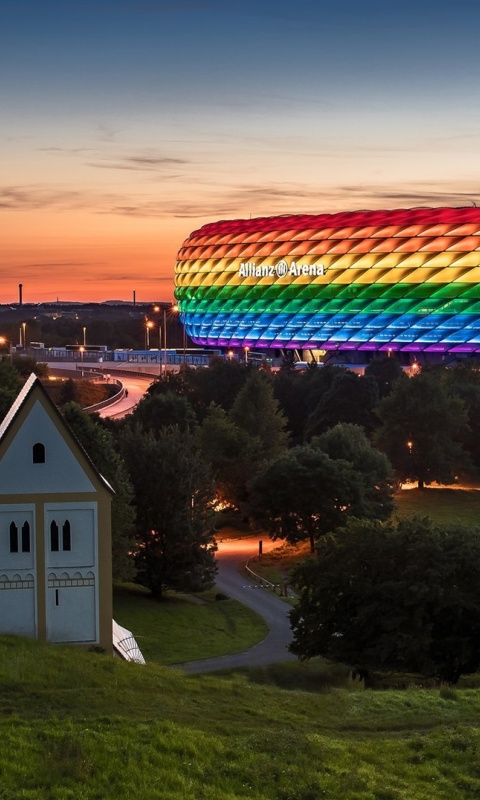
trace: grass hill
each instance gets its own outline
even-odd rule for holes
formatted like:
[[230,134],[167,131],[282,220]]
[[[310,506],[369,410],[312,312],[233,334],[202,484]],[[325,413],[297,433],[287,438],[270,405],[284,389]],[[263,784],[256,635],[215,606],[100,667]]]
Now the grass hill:
[[[306,665],[291,663],[229,675],[190,676],[160,664],[234,651],[252,644],[264,635],[263,623],[233,601],[216,602],[214,592],[199,598],[176,597],[168,604],[153,604],[138,587],[118,587],[115,598],[117,620],[133,629],[151,662],[143,667],[72,647],[42,644],[15,637],[0,636],[0,800],[245,800],[460,800],[480,798],[480,692],[473,688],[423,688],[368,690],[349,678],[347,670],[315,660]],[[446,489],[402,492],[398,514],[429,513],[439,521],[456,518],[466,522],[480,520],[480,494]],[[299,556],[287,553],[287,562]]]
[[43,644],[4,635],[0,639],[0,775],[0,799],[7,800],[35,799],[142,800],[285,800],[436,800],[480,797],[479,747],[480,694],[475,690],[445,690],[367,691],[357,685],[313,691],[281,689],[269,684],[259,685],[244,675],[187,677],[182,672],[153,664],[143,667],[75,648]]

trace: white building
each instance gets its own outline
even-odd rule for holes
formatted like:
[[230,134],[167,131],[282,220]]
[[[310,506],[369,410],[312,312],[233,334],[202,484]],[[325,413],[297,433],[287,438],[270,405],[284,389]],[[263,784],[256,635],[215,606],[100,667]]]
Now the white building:
[[66,642],[100,646],[110,653],[112,645],[111,517],[110,512],[112,489],[99,473],[73,435],[36,376],[32,373],[0,427],[0,633],[12,633],[54,642]]

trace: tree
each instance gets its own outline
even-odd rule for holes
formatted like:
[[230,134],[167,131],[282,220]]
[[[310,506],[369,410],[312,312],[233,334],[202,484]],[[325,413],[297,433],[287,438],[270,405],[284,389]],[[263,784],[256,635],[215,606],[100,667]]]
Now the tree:
[[364,375],[368,377],[373,377],[377,384],[380,399],[387,396],[391,391],[396,380],[403,374],[402,367],[398,359],[393,356],[374,357],[366,367]]
[[23,383],[18,372],[6,358],[0,359],[0,422],[4,418],[20,391]]
[[348,370],[337,369],[330,388],[322,394],[316,406],[310,414],[308,418],[305,430],[305,438],[308,439],[325,431],[339,422],[345,422],[359,425],[369,432],[373,430],[377,424],[377,420],[374,409],[378,401],[378,391],[377,384],[374,378],[370,376],[360,376],[353,372]]
[[145,396],[138,404],[131,418],[132,426],[140,425],[145,430],[159,431],[164,427],[176,425],[182,430],[193,429],[197,424],[195,413],[186,397],[177,395],[169,391],[163,394],[159,393]]
[[22,378],[27,379],[33,371],[39,378],[46,378],[48,375],[48,365],[44,363],[38,363],[34,357],[30,356],[25,356],[13,355],[11,361],[13,367],[15,368]]
[[435,526],[428,518],[401,521],[396,525],[353,519],[343,528],[323,541],[316,560],[310,559],[293,571],[292,582],[300,594],[299,601],[290,614],[294,635],[291,650],[302,659],[320,656],[346,663],[367,675],[370,670],[390,670],[413,671],[455,684],[462,674],[476,671],[480,665],[480,533],[477,529],[454,526]]
[[187,394],[197,414],[198,418],[202,419],[210,404],[212,402],[229,412],[237,396],[251,372],[251,368],[246,366],[236,359],[227,359],[215,357],[211,360],[208,369],[192,369],[187,374]]
[[231,420],[225,410],[212,403],[200,427],[198,434],[198,443],[203,456],[210,467],[215,481],[217,497],[224,502],[237,508],[246,500],[247,492],[246,486],[261,456],[261,446],[258,439],[250,437],[248,433]]
[[462,442],[465,448],[470,454],[477,473],[480,468],[480,375],[478,358],[471,361],[462,362],[448,369],[443,369],[440,377],[445,388],[448,393],[461,399],[465,406],[468,417],[468,423],[470,430]]
[[287,420],[280,409],[278,401],[274,398],[272,386],[269,378],[257,370],[256,370],[251,372],[245,384],[236,397],[230,413],[231,420],[250,435],[250,437],[256,437],[260,444],[263,459],[268,460],[277,456],[285,449],[288,439],[288,435],[285,431]]
[[113,577],[118,580],[128,580],[133,578],[135,571],[133,559],[130,554],[134,544],[134,524],[135,514],[133,506],[133,489],[124,463],[115,446],[115,440],[111,433],[104,429],[95,418],[89,415],[76,403],[68,403],[62,407],[61,411],[71,430],[98,470],[113,488],[115,493],[112,499],[112,565]]
[[333,459],[342,459],[350,463],[357,472],[362,485],[358,498],[352,507],[352,515],[359,517],[365,517],[371,519],[388,519],[394,511],[394,504],[393,497],[395,485],[395,477],[391,466],[385,454],[375,449],[369,441],[361,427],[346,423],[340,423],[319,437],[314,438],[311,442],[312,446],[317,446]]
[[308,538],[312,553],[318,539],[341,525],[362,494],[362,482],[359,475],[348,462],[341,459],[334,460],[318,448],[307,445],[296,447],[267,464],[253,479],[251,484],[250,513],[255,520],[266,528],[273,539],[282,538],[292,543]]
[[417,479],[419,488],[433,481],[451,484],[456,473],[469,463],[469,458],[461,443],[469,431],[467,413],[462,399],[450,395],[442,383],[440,375],[434,371],[424,371],[410,378],[402,376],[397,380],[391,393],[378,404],[377,412],[382,424],[376,435],[376,443],[386,453],[395,469],[400,480]]
[[291,364],[291,368],[282,368],[276,373],[274,381],[274,396],[279,400],[280,405],[288,420],[288,430],[291,434],[294,445],[304,443],[305,435],[305,428],[308,418],[317,406],[323,394],[330,389],[336,376],[340,372],[340,368],[329,365],[322,366],[312,365],[306,370],[299,371],[293,370],[293,362],[287,362]]
[[128,427],[122,432],[122,445],[135,493],[137,508],[137,543],[136,558],[138,582],[150,589],[154,597],[161,599],[165,588],[183,591],[195,591],[213,586],[216,570],[214,555],[216,547],[211,526],[211,505],[213,498],[213,487],[207,466],[201,457],[191,431],[181,431],[178,427],[162,428],[156,435],[139,427]]

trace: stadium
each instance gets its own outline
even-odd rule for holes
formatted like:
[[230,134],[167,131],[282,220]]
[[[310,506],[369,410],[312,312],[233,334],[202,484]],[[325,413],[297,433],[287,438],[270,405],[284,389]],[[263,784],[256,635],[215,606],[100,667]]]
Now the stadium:
[[176,266],[175,295],[187,333],[197,344],[231,348],[291,348],[301,351],[396,351],[402,353],[480,353],[480,207],[459,207],[365,211],[315,215],[291,215],[213,222],[192,233],[180,249]]

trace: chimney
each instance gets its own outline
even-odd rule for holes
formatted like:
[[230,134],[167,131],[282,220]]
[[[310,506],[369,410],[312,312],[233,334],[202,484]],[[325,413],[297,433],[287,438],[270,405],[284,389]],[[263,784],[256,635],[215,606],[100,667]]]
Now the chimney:
[[19,289],[19,306],[22,306],[23,304],[23,299],[22,295],[23,291],[23,285],[21,282],[18,287]]

